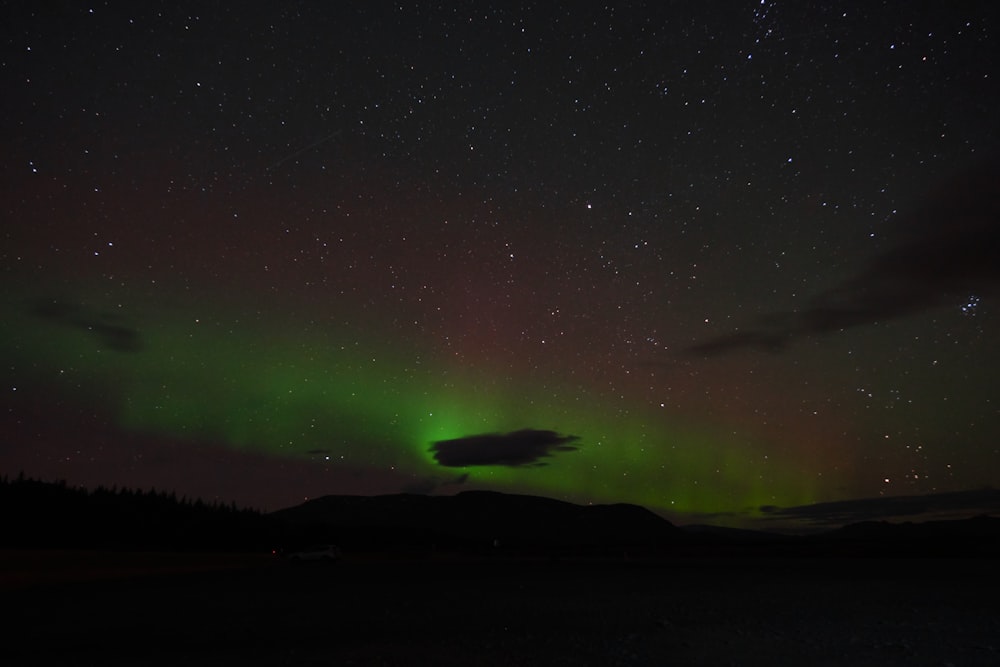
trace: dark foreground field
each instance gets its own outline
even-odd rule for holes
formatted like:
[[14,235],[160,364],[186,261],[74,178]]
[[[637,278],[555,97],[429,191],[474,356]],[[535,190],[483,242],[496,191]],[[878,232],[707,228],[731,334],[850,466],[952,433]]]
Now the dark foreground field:
[[962,665],[1000,665],[1000,582],[994,560],[686,558],[656,562],[403,562],[348,560],[331,566],[294,567],[259,559],[142,556],[140,564],[129,569],[124,557],[101,570],[99,556],[75,569],[48,563],[46,571],[30,576],[31,564],[8,553],[5,584],[3,665],[589,665]]

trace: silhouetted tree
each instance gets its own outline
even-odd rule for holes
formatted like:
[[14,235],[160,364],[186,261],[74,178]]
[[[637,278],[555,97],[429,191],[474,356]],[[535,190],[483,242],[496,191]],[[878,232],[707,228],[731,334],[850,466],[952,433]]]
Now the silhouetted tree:
[[26,478],[22,472],[14,482],[4,477],[0,482],[0,545],[22,547],[125,548],[184,550],[267,550],[273,545],[278,532],[275,521],[254,510],[237,508],[234,502],[226,505],[216,500],[211,506],[198,499],[193,502],[177,498],[176,493],[164,491],[98,487],[92,491],[68,486],[65,481],[48,483]]

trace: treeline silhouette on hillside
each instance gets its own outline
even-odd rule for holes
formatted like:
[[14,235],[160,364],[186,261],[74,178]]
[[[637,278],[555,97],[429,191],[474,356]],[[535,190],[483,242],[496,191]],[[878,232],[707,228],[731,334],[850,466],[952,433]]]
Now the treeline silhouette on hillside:
[[22,473],[16,479],[0,478],[0,548],[36,548],[168,551],[291,552],[306,544],[338,544],[350,553],[380,553],[412,556],[436,552],[502,555],[597,556],[628,553],[650,555],[689,554],[775,555],[1000,556],[1000,518],[988,516],[918,523],[865,522],[810,536],[788,536],[704,527],[692,530],[681,529],[641,507],[627,505],[581,506],[551,499],[471,490],[452,496],[430,497],[401,494],[382,496],[327,496],[269,514],[228,504],[177,497],[175,492],[99,487],[94,490],[25,478]]
[[253,509],[236,508],[235,504],[206,503],[200,499],[177,498],[176,493],[102,486],[91,490],[67,485],[65,481],[50,483],[27,478],[22,474],[14,479],[0,478],[0,546],[11,547],[130,549],[157,549],[183,551],[218,550],[268,550],[278,541],[286,539],[282,524]]

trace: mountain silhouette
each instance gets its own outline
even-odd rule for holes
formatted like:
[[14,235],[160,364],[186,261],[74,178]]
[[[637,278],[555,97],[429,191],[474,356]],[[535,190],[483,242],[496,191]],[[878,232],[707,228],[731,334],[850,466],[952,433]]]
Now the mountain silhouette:
[[883,521],[868,521],[851,524],[812,537],[813,543],[826,547],[831,547],[839,551],[862,550],[874,553],[890,553],[904,555],[1000,555],[1000,518],[985,515],[965,519],[894,523]]
[[260,551],[316,544],[338,544],[348,552],[414,555],[436,551],[468,554],[589,556],[742,555],[794,555],[977,556],[1000,556],[1000,518],[983,514],[972,518],[897,523],[870,521],[849,524],[823,533],[792,535],[714,526],[677,526],[647,509],[632,504],[579,505],[550,498],[485,491],[466,491],[450,497],[403,494],[375,496],[329,495],[268,514],[178,497],[173,493],[99,487],[93,490],[28,479],[22,476],[14,480],[0,477],[0,547]]
[[384,546],[394,542],[414,547],[438,546],[495,548],[660,546],[682,542],[687,538],[682,530],[645,508],[628,504],[584,506],[548,498],[486,491],[466,491],[453,496],[428,496],[405,494],[374,496],[327,496],[272,513],[277,518],[292,525],[326,527],[342,541],[366,541]]

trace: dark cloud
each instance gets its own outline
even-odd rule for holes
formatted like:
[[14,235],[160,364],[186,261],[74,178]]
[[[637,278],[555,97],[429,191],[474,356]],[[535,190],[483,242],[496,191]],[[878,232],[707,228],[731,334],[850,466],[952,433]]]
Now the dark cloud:
[[28,314],[57,325],[85,331],[95,336],[103,347],[121,352],[137,352],[141,347],[140,335],[137,330],[121,323],[118,317],[111,314],[92,311],[81,305],[53,298],[41,298],[25,302],[25,309]]
[[772,506],[761,506],[760,511],[767,519],[803,521],[818,526],[834,526],[865,521],[914,518],[922,519],[967,517],[971,515],[1000,513],[1000,491],[992,489],[984,489],[959,492],[911,496],[883,497],[830,502],[783,508]]
[[539,460],[556,452],[574,451],[578,448],[570,444],[578,440],[578,436],[561,434],[550,430],[523,429],[505,434],[478,434],[455,439],[435,442],[430,449],[438,463],[444,466],[455,467],[498,465],[515,467],[530,465],[545,465]]
[[762,331],[752,330],[750,331],[737,332],[713,338],[688,348],[688,352],[694,355],[705,356],[714,356],[740,349],[748,348],[764,350],[772,352],[780,352],[785,348],[790,337],[787,331]]
[[714,356],[742,349],[781,350],[793,340],[812,335],[820,335],[905,317],[980,295],[995,293],[1000,285],[1000,163],[993,162],[969,172],[925,202],[917,211],[900,219],[888,236],[895,237],[893,245],[873,259],[851,278],[811,299],[802,309],[772,315],[755,327],[710,339],[689,348],[688,352],[697,355]]

